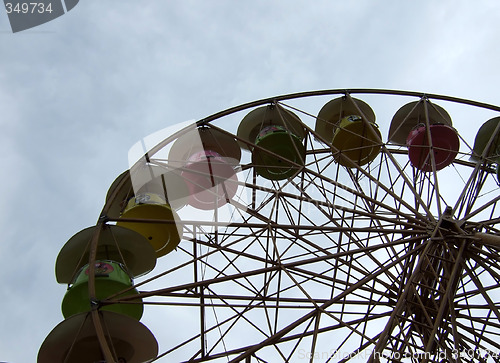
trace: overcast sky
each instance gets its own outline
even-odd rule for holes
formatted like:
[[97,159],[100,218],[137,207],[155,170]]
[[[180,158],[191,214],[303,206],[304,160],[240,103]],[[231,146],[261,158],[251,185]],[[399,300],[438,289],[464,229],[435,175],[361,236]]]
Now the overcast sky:
[[108,188],[117,175],[128,168],[127,152],[134,143],[151,133],[176,123],[204,117],[217,111],[249,101],[280,94],[320,89],[347,88],[389,88],[437,93],[499,104],[500,52],[497,45],[500,33],[500,1],[460,0],[425,1],[247,0],[194,0],[172,1],[83,0],[69,13],[39,27],[13,34],[4,11],[0,12],[0,144],[2,202],[0,212],[1,241],[0,246],[1,309],[0,318],[0,362],[34,363],[40,345],[50,330],[62,320],[60,304],[66,288],[55,282],[54,263],[61,246],[76,232],[96,222]]

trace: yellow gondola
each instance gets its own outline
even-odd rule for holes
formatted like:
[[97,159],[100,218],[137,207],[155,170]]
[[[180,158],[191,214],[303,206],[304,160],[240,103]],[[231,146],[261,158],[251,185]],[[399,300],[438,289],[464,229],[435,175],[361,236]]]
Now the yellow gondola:
[[182,227],[180,223],[180,219],[177,214],[170,206],[160,195],[152,193],[146,193],[142,194],[138,194],[129,201],[117,224],[118,225],[135,231],[146,237],[154,249],[158,257],[164,256],[176,248],[180,241],[182,236]]
[[361,166],[366,164],[373,160],[379,154],[381,147],[381,135],[375,122],[375,114],[368,104],[358,99],[344,97],[340,97],[330,101],[322,107],[316,119],[315,132],[324,140],[330,143],[339,152],[334,154],[338,163],[345,166],[352,167],[353,163]]
[[165,200],[176,210],[181,208],[186,205],[189,193],[186,184],[178,172],[172,169],[155,165],[148,164],[146,165],[139,165],[120,174],[114,181],[107,192],[106,201],[108,209],[107,216],[113,218],[118,218],[126,207],[129,200],[137,194],[148,192],[160,195]]

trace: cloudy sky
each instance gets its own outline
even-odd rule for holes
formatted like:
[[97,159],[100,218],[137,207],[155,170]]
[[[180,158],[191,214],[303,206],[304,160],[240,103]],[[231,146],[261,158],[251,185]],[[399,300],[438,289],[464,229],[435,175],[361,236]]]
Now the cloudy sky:
[[500,53],[497,46],[500,33],[500,4],[497,0],[388,1],[286,0],[269,1],[191,0],[175,1],[81,0],[77,7],[57,20],[13,35],[5,12],[0,12],[0,146],[2,202],[0,212],[0,276],[2,283],[0,308],[0,362],[19,363],[34,362],[40,345],[50,330],[62,320],[60,304],[66,288],[55,283],[54,262],[61,247],[74,233],[95,223],[103,204],[106,191],[116,176],[128,167],[127,152],[133,144],[148,134],[183,121],[201,118],[223,109],[256,99],[287,93],[320,89],[347,88],[381,88],[409,90],[445,94],[500,105],[498,96]]

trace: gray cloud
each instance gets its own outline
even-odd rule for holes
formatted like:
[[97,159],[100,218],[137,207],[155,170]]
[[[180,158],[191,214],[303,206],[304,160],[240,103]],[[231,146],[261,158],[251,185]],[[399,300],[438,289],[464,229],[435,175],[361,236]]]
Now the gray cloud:
[[223,1],[143,2],[110,0],[106,1],[82,1],[72,11],[49,23],[22,33],[12,34],[5,14],[1,14],[0,37],[0,147],[2,204],[0,224],[2,233],[0,273],[3,282],[0,351],[0,360],[14,363],[33,362],[44,336],[62,319],[59,307],[66,287],[57,285],[53,273],[55,257],[69,236],[96,222],[108,187],[117,175],[127,168],[127,150],[140,138],[175,123],[199,118],[236,104],[277,94],[316,89],[353,87],[398,88],[448,94],[496,103],[499,53],[492,46],[498,34],[497,16],[500,5],[488,0],[481,6],[471,2],[386,2],[382,5],[367,0],[354,3],[323,1]]

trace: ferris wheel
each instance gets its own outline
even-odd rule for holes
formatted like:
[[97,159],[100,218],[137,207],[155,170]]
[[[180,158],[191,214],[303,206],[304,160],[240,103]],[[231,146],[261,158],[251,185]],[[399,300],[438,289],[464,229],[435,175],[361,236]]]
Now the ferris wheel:
[[56,280],[69,286],[62,302],[64,320],[50,332],[40,348],[38,362],[357,362],[500,362],[500,107],[448,96],[391,90],[354,89],[305,92],[263,99],[222,111],[162,137],[160,142],[148,148],[131,168],[120,175],[109,189],[98,223],[74,235],[62,248],[56,263]]

